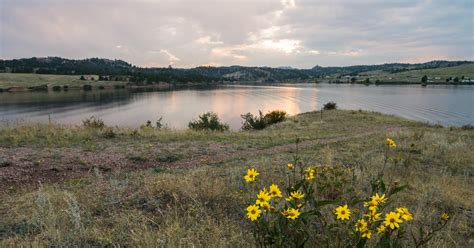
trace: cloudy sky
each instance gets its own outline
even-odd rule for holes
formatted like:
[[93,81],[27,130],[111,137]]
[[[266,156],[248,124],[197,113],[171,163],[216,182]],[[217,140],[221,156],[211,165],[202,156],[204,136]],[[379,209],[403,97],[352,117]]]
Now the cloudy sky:
[[0,0],[0,58],[5,59],[28,57],[58,56],[69,58],[100,57],[123,60],[139,66],[156,67],[172,65],[176,67],[189,67],[208,65],[291,66],[301,68],[309,68],[315,65],[338,65],[373,64],[391,62],[421,62],[438,59],[457,60],[474,60],[473,0],[467,0],[246,0],[20,0]]

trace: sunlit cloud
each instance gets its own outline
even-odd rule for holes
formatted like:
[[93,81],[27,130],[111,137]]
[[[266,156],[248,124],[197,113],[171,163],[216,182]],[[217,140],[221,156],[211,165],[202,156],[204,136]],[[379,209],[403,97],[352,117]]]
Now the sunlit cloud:
[[200,44],[215,45],[220,45],[224,43],[221,41],[215,40],[211,40],[213,39],[209,36],[204,36],[202,37],[201,37],[197,39],[196,38],[196,42]]
[[163,49],[161,49],[160,52],[163,53],[168,56],[168,60],[170,65],[172,65],[176,62],[181,60],[173,54],[167,50]]

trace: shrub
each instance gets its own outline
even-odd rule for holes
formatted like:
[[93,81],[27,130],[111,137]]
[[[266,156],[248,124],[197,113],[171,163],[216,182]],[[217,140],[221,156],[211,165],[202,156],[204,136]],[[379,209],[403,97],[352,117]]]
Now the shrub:
[[266,114],[265,117],[264,117],[268,125],[274,124],[286,120],[287,116],[287,113],[284,111],[279,110],[275,110]]
[[261,111],[259,111],[259,115],[255,116],[253,114],[249,113],[240,116],[244,119],[244,121],[242,125],[242,129],[245,130],[255,129],[258,130],[264,129],[267,125],[265,119],[265,118]]
[[[249,168],[243,178],[248,183],[246,189],[252,196],[246,199],[251,203],[246,207],[247,217],[252,223],[251,228],[258,247],[305,247],[310,239],[313,247],[408,247],[411,241],[413,247],[425,247],[434,234],[448,225],[449,217],[448,213],[442,213],[431,225],[416,222],[419,226],[417,234],[407,232],[407,226],[414,225],[413,220],[417,218],[410,211],[408,206],[399,205],[391,206],[396,200],[396,194],[406,189],[408,185],[401,185],[396,181],[385,180],[384,171],[390,160],[397,166],[393,156],[398,156],[399,152],[404,150],[397,151],[397,144],[391,139],[387,139],[383,151],[385,158],[380,171],[368,181],[359,182],[356,174],[353,169],[342,166],[327,166],[304,164],[296,152],[293,162],[288,164],[283,180],[277,184],[271,179],[271,185],[261,183],[257,178],[260,174],[255,168]],[[368,192],[357,193],[353,187],[358,183],[364,183]]]
[[263,114],[259,109],[259,114],[255,116],[253,114],[249,113],[240,116],[244,119],[244,120],[242,124],[242,128],[243,130],[247,130],[254,129],[259,130],[263,129],[269,125],[284,121],[287,117],[287,113],[284,111],[276,110],[266,113],[268,114],[263,115]]
[[83,120],[83,126],[87,128],[97,128],[101,129],[101,128],[105,127],[104,121],[99,118],[97,118],[93,116],[90,117],[90,118]]
[[334,102],[331,101],[323,105],[323,109],[326,110],[332,110],[337,109],[337,104]]
[[199,119],[194,121],[189,122],[188,126],[190,129],[197,130],[203,130],[220,131],[224,131],[229,130],[229,125],[224,123],[221,123],[216,113],[212,112],[208,112],[201,115],[199,115]]

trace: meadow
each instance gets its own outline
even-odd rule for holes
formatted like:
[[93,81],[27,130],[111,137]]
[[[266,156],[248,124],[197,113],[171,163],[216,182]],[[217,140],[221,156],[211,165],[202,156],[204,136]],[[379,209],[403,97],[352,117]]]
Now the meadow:
[[[413,222],[406,228],[406,233],[417,233],[420,226],[430,226],[437,222],[441,213],[449,213],[450,218],[446,227],[429,240],[426,247],[471,247],[474,241],[474,194],[472,190],[474,169],[474,130],[470,127],[445,127],[416,122],[397,117],[366,111],[332,110],[322,112],[303,113],[261,130],[220,132],[159,129],[151,127],[132,129],[109,127],[100,128],[53,124],[13,123],[0,125],[0,246],[119,246],[212,247],[257,247],[252,231],[255,223],[248,219],[245,210],[250,199],[247,190],[248,185],[243,178],[249,168],[254,168],[261,173],[257,180],[266,185],[286,180],[287,164],[293,162],[296,154],[309,165],[323,165],[350,171],[350,175],[331,173],[325,180],[318,174],[316,178],[317,187],[326,187],[317,195],[337,201],[323,207],[321,213],[333,219],[333,208],[345,203],[341,201],[351,187],[353,195],[368,196],[370,181],[384,164],[387,137],[398,143],[391,153],[395,159],[385,170],[386,179],[392,184],[409,185],[390,201],[407,206],[413,215]],[[320,245],[320,240],[316,234],[305,243],[309,247]],[[407,240],[404,246],[413,246]]]
[[[127,82],[119,81],[97,81],[98,77],[97,75],[86,75],[87,80],[80,80],[80,75],[65,75],[45,74],[23,73],[0,73],[0,88],[7,89],[11,87],[18,87],[25,88],[46,85],[50,88],[54,86],[67,86],[71,88],[82,88],[84,84],[89,84],[94,85],[94,87],[104,86],[104,87],[108,86],[112,87],[115,85],[125,85]],[[88,80],[91,78],[95,78],[95,80]]]
[[391,73],[383,71],[371,71],[358,74],[364,78],[368,78],[372,81],[380,80],[384,82],[406,82],[421,83],[421,78],[425,75],[430,78],[431,83],[446,84],[446,79],[451,77],[453,78],[458,77],[460,81],[462,76],[474,79],[474,64],[467,64],[464,65],[431,69],[415,70],[406,71],[394,73]]

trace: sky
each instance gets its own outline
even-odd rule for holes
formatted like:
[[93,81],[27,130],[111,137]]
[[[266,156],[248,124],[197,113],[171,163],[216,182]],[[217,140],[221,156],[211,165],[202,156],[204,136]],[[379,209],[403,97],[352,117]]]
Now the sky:
[[192,67],[205,65],[216,66],[232,65],[310,68],[316,65],[327,66],[336,66],[398,62],[416,63],[434,60],[474,60],[473,0],[244,0],[0,0],[0,59],[55,56],[76,59],[95,57],[124,60],[135,65],[145,67]]

